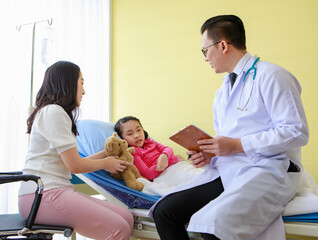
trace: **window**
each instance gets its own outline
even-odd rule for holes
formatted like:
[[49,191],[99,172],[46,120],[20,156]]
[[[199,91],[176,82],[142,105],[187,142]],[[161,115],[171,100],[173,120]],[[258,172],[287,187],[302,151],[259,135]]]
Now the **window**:
[[[38,90],[43,80],[44,73],[47,67],[58,60],[65,60],[73,62],[79,65],[84,76],[86,93],[82,101],[80,119],[94,119],[108,121],[110,117],[109,79],[110,73],[109,51],[110,47],[110,0],[27,0],[1,0],[0,15],[1,38],[0,43],[1,88],[0,101],[2,105],[1,109],[0,128],[1,137],[0,142],[0,171],[14,171],[22,169],[27,151],[28,139],[26,132],[26,120],[28,116],[28,107],[33,104]],[[18,185],[8,189],[0,186],[0,212],[17,212],[17,197]],[[31,99],[31,73],[33,69],[33,96]],[[34,53],[34,63],[32,68],[31,54]],[[35,21],[35,34],[33,39],[33,29]],[[20,32],[15,28],[21,24]],[[34,38],[34,52],[32,48],[32,42]],[[52,25],[49,24],[52,18]]]

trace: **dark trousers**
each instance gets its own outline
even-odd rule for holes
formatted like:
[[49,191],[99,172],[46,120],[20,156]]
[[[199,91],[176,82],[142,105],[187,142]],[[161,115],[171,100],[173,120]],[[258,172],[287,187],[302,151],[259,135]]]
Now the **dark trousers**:
[[[220,177],[213,181],[196,187],[172,194],[168,196],[164,199],[158,203],[154,210],[153,215],[155,222],[157,230],[159,234],[161,240],[189,240],[189,237],[185,228],[185,225],[189,222],[192,215],[221,194],[224,190]],[[206,240],[210,240],[219,239],[215,236],[210,234],[205,233],[201,233],[202,237]]]

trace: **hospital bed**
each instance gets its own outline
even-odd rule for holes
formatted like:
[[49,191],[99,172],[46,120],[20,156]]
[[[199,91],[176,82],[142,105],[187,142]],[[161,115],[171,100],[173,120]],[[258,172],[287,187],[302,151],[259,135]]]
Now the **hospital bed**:
[[[83,174],[77,174],[76,176],[100,194],[108,201],[114,202],[127,207],[133,213],[135,221],[132,237],[144,239],[159,239],[154,222],[147,215],[148,210],[160,197],[147,194],[128,188],[123,181],[117,180],[111,177],[109,173],[103,170],[100,170],[95,172]],[[78,145],[78,150],[81,157],[85,157],[95,153],[104,149],[105,140],[114,133],[114,124],[95,120],[80,120],[77,124],[79,135],[76,137]],[[318,238],[318,210],[314,212],[310,212],[310,208],[305,211],[295,215],[284,216],[285,229],[287,235],[309,237]],[[198,233],[189,233],[190,239],[202,239]],[[317,198],[311,199],[310,198],[309,205],[316,204],[318,209],[318,191],[317,193]],[[289,213],[296,211],[291,210]],[[298,202],[296,200],[296,207]]]

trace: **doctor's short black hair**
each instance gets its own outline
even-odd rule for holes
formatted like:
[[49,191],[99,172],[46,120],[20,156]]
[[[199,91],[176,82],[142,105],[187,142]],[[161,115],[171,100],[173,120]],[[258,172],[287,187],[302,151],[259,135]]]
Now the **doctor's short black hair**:
[[117,121],[114,128],[120,138],[122,138],[122,124],[123,124],[131,120],[137,121],[140,125],[144,132],[145,138],[146,139],[147,139],[149,135],[148,134],[143,128],[143,127],[139,119],[133,116],[127,116],[122,118]]
[[241,19],[234,15],[220,15],[211,18],[205,21],[201,28],[201,35],[207,30],[208,38],[216,42],[223,39],[238,49],[245,50],[246,48],[246,39],[244,25]]

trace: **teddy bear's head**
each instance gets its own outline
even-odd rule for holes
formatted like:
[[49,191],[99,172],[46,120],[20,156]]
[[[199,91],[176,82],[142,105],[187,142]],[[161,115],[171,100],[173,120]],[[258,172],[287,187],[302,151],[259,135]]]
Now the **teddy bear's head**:
[[123,152],[127,150],[128,146],[128,144],[125,140],[119,139],[117,134],[115,131],[112,136],[108,137],[105,143],[105,151],[107,156],[121,156]]

